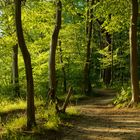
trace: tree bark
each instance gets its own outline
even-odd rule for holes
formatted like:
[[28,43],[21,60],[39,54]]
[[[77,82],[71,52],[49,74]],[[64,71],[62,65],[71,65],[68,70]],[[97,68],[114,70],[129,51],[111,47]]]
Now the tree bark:
[[50,48],[50,52],[49,67],[49,86],[50,88],[49,95],[51,99],[55,99],[56,87],[56,75],[55,60],[56,50],[58,39],[59,32],[61,28],[61,20],[62,4],[60,0],[57,1],[57,0],[56,1],[56,24],[53,32],[51,42]]
[[13,46],[13,50],[12,59],[13,60],[12,65],[12,81],[14,89],[14,94],[15,92],[16,96],[20,97],[19,81],[18,66],[18,44],[17,44]]
[[130,66],[131,82],[132,94],[132,98],[131,102],[134,103],[138,103],[140,101],[139,96],[139,86],[138,71],[138,53],[137,38],[137,27],[138,11],[138,1],[136,0],[132,0],[132,9],[131,18],[130,33]]
[[[112,70],[111,65],[109,66],[105,69],[104,70],[103,80],[107,87],[108,87],[111,81],[111,79],[112,75],[111,77]],[[107,45],[109,45],[109,47],[108,51],[111,52],[111,37],[110,33],[106,32],[106,37]],[[112,55],[111,58],[112,60]]]
[[[103,33],[105,33],[106,37],[105,35],[106,38],[105,39],[107,43],[108,46],[109,44],[109,49],[108,50],[111,54],[112,64],[106,68],[102,70],[101,71],[101,76],[103,79],[103,81],[107,87],[108,87],[111,82],[113,75],[112,76],[113,72],[112,69],[113,71],[113,64],[112,66],[113,62],[113,50],[112,43],[111,34],[107,31],[106,30],[106,29],[101,27],[101,32],[100,30],[101,35]],[[100,36],[100,49],[104,49],[106,47],[106,43],[102,43],[102,39]],[[96,20],[100,26],[104,23],[104,22],[97,19]],[[111,14],[109,14],[109,18],[111,19]]]
[[67,87],[66,73],[63,61],[63,57],[61,45],[61,40],[59,40],[59,44],[60,58],[60,63],[62,64],[62,68],[63,78],[63,92],[66,93]]
[[68,103],[72,93],[72,88],[70,87],[66,98],[63,104],[61,112],[64,113],[65,113],[66,109],[66,108],[68,105]]
[[30,54],[29,53],[25,42],[23,33],[21,17],[21,0],[15,0],[15,13],[16,29],[17,35],[19,47],[20,47],[23,57],[24,61],[26,74],[27,86],[27,129],[31,129],[34,124],[35,126],[35,115],[34,98],[34,87],[33,78],[31,62]]
[[89,0],[87,0],[87,1],[87,8],[88,6],[87,15],[86,30],[86,41],[87,45],[86,48],[87,46],[86,55],[86,61],[84,69],[84,91],[86,95],[89,95],[91,91],[91,87],[90,76],[90,65],[91,61],[90,63],[91,59],[90,61],[91,57],[91,46],[90,48],[91,44],[92,33],[92,29],[93,25],[92,27],[93,21],[93,9],[91,7],[93,6],[94,2],[94,0],[91,1],[91,3],[91,5]]

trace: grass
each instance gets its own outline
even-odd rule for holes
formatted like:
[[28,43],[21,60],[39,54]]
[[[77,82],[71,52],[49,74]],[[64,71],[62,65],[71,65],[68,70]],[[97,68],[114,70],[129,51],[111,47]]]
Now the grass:
[[62,122],[61,121],[62,125],[62,126],[66,126],[70,127],[73,125],[69,122],[72,120],[78,117],[80,114],[77,109],[73,106],[69,106],[68,108],[67,106],[66,113],[64,114],[59,114],[59,116]]
[[79,115],[79,113],[77,109],[73,106],[69,106],[66,110],[66,113],[70,115]]
[[11,119],[13,120],[8,119],[6,124],[3,124],[2,129],[2,131],[0,133],[0,138],[3,140],[9,140],[7,139],[11,140],[14,139],[12,140],[16,140],[17,134],[18,133],[22,131],[22,129],[26,127],[26,119],[25,115],[23,116],[22,116],[18,118],[15,117]]
[[[17,110],[25,110],[27,106],[27,104],[25,100],[21,98],[15,99],[17,100],[11,101],[10,99],[4,98],[2,100],[1,98],[0,109],[0,114],[5,113],[11,112]],[[77,94],[76,95],[72,95],[71,97],[71,101],[76,103],[76,105],[78,101],[86,98],[85,95]],[[39,98],[35,98],[35,106],[39,106],[45,104],[45,101],[43,99]],[[60,96],[60,99],[64,101],[65,97],[66,96]]]
[[[25,113],[27,105],[26,101],[23,99],[21,99],[19,98],[13,101],[7,98],[2,98],[0,105],[0,140],[6,139],[9,140],[9,139],[14,140],[19,139],[14,135],[20,135],[16,132],[18,131],[18,133],[24,128],[26,127],[26,113]],[[41,99],[39,99],[35,98],[35,103],[36,107],[38,107],[44,104],[44,101]]]
[[26,127],[26,122],[27,120],[25,116],[21,116],[23,117],[15,118],[11,121],[7,123],[5,127],[6,127],[7,130],[13,131],[19,129],[23,129],[21,128]]
[[26,102],[23,100],[21,99],[14,102],[12,101],[6,101],[1,103],[0,106],[0,113],[4,113],[11,112],[12,111],[22,109],[20,110],[25,109],[26,109]]
[[[25,114],[17,118],[14,118],[6,123],[3,127],[3,133],[0,132],[0,139],[5,140],[37,140],[41,138],[39,137],[47,138],[51,136],[52,137],[55,137],[55,135],[60,135],[61,134],[59,130],[60,125],[63,123],[62,120],[59,115],[55,113],[55,110],[54,105],[50,105],[47,111],[44,107],[38,107],[37,113],[36,114],[37,126],[35,126],[32,130],[27,132],[25,128],[26,124],[26,118]],[[66,117],[63,118],[69,117],[69,119],[71,115],[76,115],[77,113],[74,107],[68,107],[67,112],[67,114],[62,114]],[[66,124],[65,122],[65,126],[71,126],[71,124],[67,122]],[[39,113],[42,112],[42,114]],[[56,138],[52,138],[54,139]],[[57,133],[58,131],[58,134]]]
[[[37,126],[35,126],[31,132],[25,132],[26,124],[27,120],[26,119],[26,112],[25,114],[26,106],[26,101],[23,99],[18,99],[14,101],[12,101],[8,99],[3,99],[1,103],[0,104],[0,140],[36,140],[40,139],[40,136],[45,137],[49,137],[48,130],[50,134],[50,130],[51,131],[55,132],[55,134],[51,134],[53,135],[51,136],[56,135],[56,132],[59,132],[61,124],[63,123],[63,119],[68,118],[70,119],[73,116],[78,114],[77,110],[73,106],[69,106],[66,110],[66,114],[63,114],[63,117],[57,114],[56,115],[55,104],[52,104],[47,107],[49,108],[46,108],[44,100],[40,98],[40,99],[35,98],[36,112],[36,118]],[[68,122],[69,123],[65,123],[65,126],[69,126],[72,125]],[[76,96],[76,97],[72,99],[80,99],[78,98],[82,96]]]
[[44,127],[49,130],[58,130],[59,126],[59,125],[61,122],[60,123],[60,119],[58,115],[59,114],[56,114],[55,104],[51,104],[47,107],[49,108],[39,107],[37,110],[36,118],[39,120],[43,120],[44,123],[43,126]]
[[[25,100],[23,99],[18,99],[14,101],[7,100],[3,100],[0,104],[0,114],[5,113],[11,112],[17,110],[25,110],[27,106],[27,104]],[[44,104],[44,101],[40,99],[35,98],[35,105],[37,106],[41,106],[39,105]]]

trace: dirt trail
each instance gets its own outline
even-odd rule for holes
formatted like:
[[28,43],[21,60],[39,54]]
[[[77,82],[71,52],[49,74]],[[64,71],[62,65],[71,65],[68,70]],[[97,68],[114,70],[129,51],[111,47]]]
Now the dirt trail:
[[114,91],[110,90],[96,90],[96,92],[100,95],[102,96],[91,98],[85,101],[80,101],[80,102],[77,106],[77,107],[80,111],[80,117],[76,118],[70,122],[73,124],[72,127],[65,128],[63,140],[140,140],[140,109],[115,109],[110,103],[110,102],[113,98],[115,95]]

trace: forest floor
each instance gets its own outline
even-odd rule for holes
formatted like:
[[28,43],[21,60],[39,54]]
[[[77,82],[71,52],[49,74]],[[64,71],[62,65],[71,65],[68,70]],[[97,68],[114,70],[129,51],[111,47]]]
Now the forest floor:
[[78,101],[76,107],[79,111],[80,113],[78,117],[75,117],[68,121],[72,124],[71,126],[62,128],[63,134],[63,140],[140,140],[140,109],[129,109],[131,108],[120,109],[114,108],[112,104],[111,103],[112,100],[115,96],[116,92],[112,90],[101,89],[99,90],[95,89],[97,90],[94,91],[100,95],[97,97],[91,97],[85,100]]

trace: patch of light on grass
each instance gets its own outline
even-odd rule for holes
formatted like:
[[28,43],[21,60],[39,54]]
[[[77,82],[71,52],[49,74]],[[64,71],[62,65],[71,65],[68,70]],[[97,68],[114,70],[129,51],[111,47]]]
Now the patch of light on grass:
[[[26,100],[20,99],[16,100],[15,102],[7,100],[1,102],[0,105],[0,113],[6,113],[16,110],[21,110],[26,109],[27,105]],[[39,106],[43,104],[44,104],[44,100],[35,98],[35,106]]]
[[44,125],[47,129],[56,130],[58,130],[59,124],[61,123],[60,118],[56,112],[55,105],[56,104],[50,104],[48,107],[48,109],[46,113],[47,117],[48,117],[47,120],[47,121]]
[[45,103],[44,99],[39,98],[35,98],[35,106],[38,106],[46,104]]
[[24,100],[20,99],[14,102],[6,102],[6,101],[1,103],[0,106],[1,106],[0,109],[0,113],[6,113],[14,110],[21,109],[25,109],[26,107],[26,102]]
[[66,109],[66,113],[68,113],[70,115],[78,115],[79,114],[77,109],[73,106],[71,106]]
[[16,129],[20,129],[24,127],[25,125],[26,127],[26,121],[27,121],[25,116],[19,118],[15,118],[11,121],[6,124],[6,128],[7,130],[11,130],[11,131]]
[[51,130],[58,130],[59,123],[58,120],[56,121],[48,121],[47,124],[46,122],[44,126],[48,129]]

